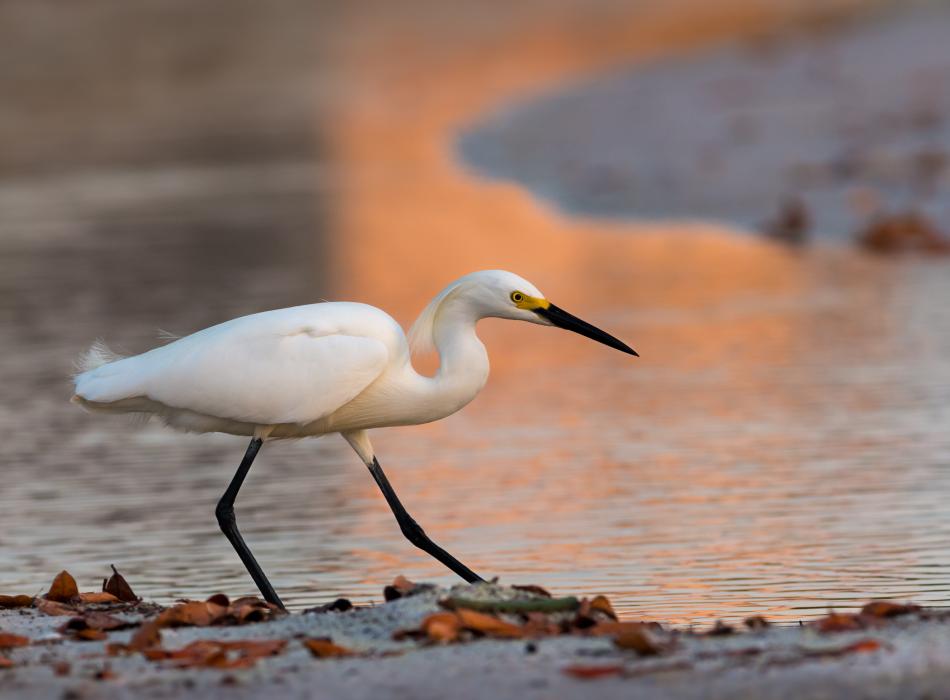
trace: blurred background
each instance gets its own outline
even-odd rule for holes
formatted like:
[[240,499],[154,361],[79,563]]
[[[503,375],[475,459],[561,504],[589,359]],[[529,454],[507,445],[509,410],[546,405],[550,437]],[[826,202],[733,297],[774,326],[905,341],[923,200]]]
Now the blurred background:
[[[3,486],[0,490],[0,591],[35,594],[63,567],[91,590],[115,563],[141,595],[159,600],[257,592],[214,520],[213,509],[244,452],[243,437],[179,435],[157,425],[87,415],[68,403],[73,360],[99,336],[121,352],[142,352],[157,343],[156,329],[183,335],[234,316],[325,299],[352,299],[379,305],[405,325],[449,280],[478,268],[507,268],[529,278],[557,304],[619,335],[642,354],[636,361],[570,334],[488,320],[479,326],[493,362],[489,386],[468,409],[438,424],[377,432],[373,440],[395,488],[433,538],[482,574],[568,593],[607,593],[624,616],[690,624],[762,614],[787,621],[881,596],[940,605],[950,600],[950,525],[943,507],[950,492],[950,291],[947,147],[950,142],[950,13],[943,4],[824,0],[532,0],[516,3],[376,2],[113,0],[1,0],[0,10],[0,365]],[[267,446],[236,505],[243,533],[284,599],[298,609],[344,596],[368,604],[396,574],[451,584],[453,576],[404,540],[365,469],[341,439],[329,438]]]

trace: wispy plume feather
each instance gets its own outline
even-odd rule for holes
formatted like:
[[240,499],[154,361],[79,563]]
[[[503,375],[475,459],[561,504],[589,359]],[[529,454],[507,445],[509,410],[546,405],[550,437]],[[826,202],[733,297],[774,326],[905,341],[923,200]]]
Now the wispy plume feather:
[[74,363],[75,369],[75,374],[80,374],[97,368],[109,363],[124,359],[124,356],[118,354],[112,351],[101,339],[97,339]]

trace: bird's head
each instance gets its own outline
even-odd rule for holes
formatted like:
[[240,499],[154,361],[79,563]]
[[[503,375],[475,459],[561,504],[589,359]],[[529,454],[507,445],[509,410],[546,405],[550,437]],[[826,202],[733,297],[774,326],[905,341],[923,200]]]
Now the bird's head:
[[618,339],[552,304],[532,283],[513,273],[500,270],[486,270],[472,273],[461,278],[445,289],[433,303],[436,309],[445,301],[451,298],[462,302],[479,317],[492,317],[524,321],[569,330],[631,355],[638,356],[637,352]]

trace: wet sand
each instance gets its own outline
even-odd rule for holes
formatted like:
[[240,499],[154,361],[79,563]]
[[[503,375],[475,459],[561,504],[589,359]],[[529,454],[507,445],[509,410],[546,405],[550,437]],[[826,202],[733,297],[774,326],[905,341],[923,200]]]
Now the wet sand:
[[[176,661],[146,660],[141,654],[107,655],[105,644],[127,644],[136,629],[110,632],[107,641],[74,641],[56,632],[66,619],[32,611],[0,611],[0,628],[32,639],[32,644],[4,651],[17,666],[0,672],[0,696],[28,699],[54,696],[110,698],[254,698],[279,696],[289,698],[444,698],[449,687],[453,698],[602,698],[712,698],[943,697],[950,674],[950,626],[944,618],[922,619],[914,615],[882,621],[866,629],[847,632],[821,632],[812,627],[777,627],[710,636],[672,630],[651,632],[659,654],[645,654],[615,645],[611,637],[575,635],[518,639],[487,639],[445,644],[393,639],[394,633],[414,629],[430,614],[444,611],[437,602],[449,595],[495,599],[520,594],[493,586],[477,588],[461,585],[344,613],[306,613],[238,627],[182,627],[162,630],[162,649],[176,650],[198,640],[287,640],[283,652],[258,660],[251,669],[175,668]],[[326,638],[356,655],[342,658],[313,658],[300,640]],[[123,614],[122,619],[138,621],[141,615]]]

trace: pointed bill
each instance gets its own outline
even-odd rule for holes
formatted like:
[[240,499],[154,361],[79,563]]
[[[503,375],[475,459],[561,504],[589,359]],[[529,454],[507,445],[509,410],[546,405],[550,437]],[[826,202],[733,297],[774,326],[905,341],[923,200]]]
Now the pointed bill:
[[540,307],[532,310],[537,314],[548,321],[554,326],[571,331],[621,351],[634,356],[639,356],[637,352],[618,339],[556,306],[550,303],[547,307]]

